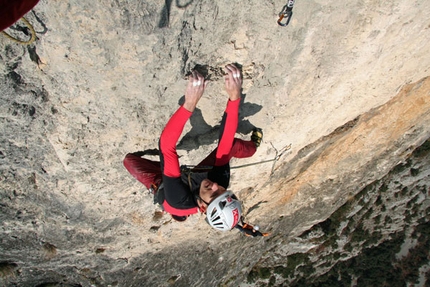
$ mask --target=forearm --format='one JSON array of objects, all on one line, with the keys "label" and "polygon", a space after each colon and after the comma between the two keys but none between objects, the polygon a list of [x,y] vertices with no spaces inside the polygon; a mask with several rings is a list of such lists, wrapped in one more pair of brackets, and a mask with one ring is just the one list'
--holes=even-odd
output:
[{"label": "forearm", "polygon": [[162,170],[165,175],[172,177],[180,177],[180,170],[178,157],[176,149],[176,145],[186,123],[190,117],[192,113],[182,106],[172,115],[164,129],[160,137],[160,143],[159,141],[162,164]]},{"label": "forearm", "polygon": [[222,159],[228,156],[232,147],[234,138],[238,125],[238,116],[240,103],[240,99],[233,101],[229,100],[227,104],[221,125],[221,134],[217,150],[216,159],[218,165],[221,161],[224,165],[225,164]]}]

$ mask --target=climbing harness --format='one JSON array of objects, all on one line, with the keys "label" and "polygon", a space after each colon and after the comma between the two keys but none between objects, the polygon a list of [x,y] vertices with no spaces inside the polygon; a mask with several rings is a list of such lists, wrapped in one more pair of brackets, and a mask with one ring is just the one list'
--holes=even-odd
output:
[{"label": "climbing harness", "polygon": [[27,41],[21,40],[18,39],[13,37],[4,31],[1,31],[2,34],[11,40],[17,43],[24,45],[29,45],[33,43],[36,39],[36,33],[33,26],[30,24],[28,20],[23,17],[21,19],[29,29],[31,34],[31,38],[28,40]]},{"label": "climbing harness", "polygon": [[180,169],[182,173],[183,172],[207,172],[211,170],[212,170],[213,166],[206,166],[188,165],[181,165]]},{"label": "climbing harness", "polygon": [[291,19],[293,13],[292,11],[294,4],[295,0],[288,0],[288,3],[283,7],[281,12],[279,14],[279,18],[277,22],[278,24],[279,25],[284,27],[288,25]]},{"label": "climbing harness", "polygon": [[[291,149],[291,144],[288,145],[283,148],[279,151],[271,144],[274,149],[275,149],[276,153],[275,157],[273,159],[265,160],[258,162],[251,163],[238,166],[234,166],[229,168],[232,169],[237,169],[255,165],[271,162],[273,162],[272,168],[270,176],[273,175],[276,163],[284,153]],[[214,166],[206,166],[186,165],[182,165],[181,167],[181,171],[189,172],[190,171],[202,172],[206,172],[210,171],[213,167]]]}]

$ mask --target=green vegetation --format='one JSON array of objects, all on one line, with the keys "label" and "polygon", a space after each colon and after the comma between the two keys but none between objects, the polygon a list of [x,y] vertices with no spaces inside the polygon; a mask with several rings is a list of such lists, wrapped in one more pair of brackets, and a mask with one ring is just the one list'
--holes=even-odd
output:
[{"label": "green vegetation", "polygon": [[[279,266],[272,268],[261,268],[253,269],[248,276],[248,282],[251,283],[258,279],[270,279],[267,286],[275,286],[276,281],[273,274],[281,275],[283,278],[292,280],[286,285],[296,287],[307,286],[311,287],[332,286],[350,286],[352,278],[357,278],[357,287],[378,286],[403,287],[406,286],[406,282],[417,282],[419,275],[419,268],[428,262],[430,243],[427,239],[430,237],[430,225],[427,221],[422,224],[418,225],[413,234],[418,240],[418,244],[409,253],[407,257],[397,260],[395,256],[400,250],[405,238],[405,232],[393,234],[391,239],[387,240],[376,246],[366,248],[356,257],[343,261],[337,261],[341,257],[339,253],[333,253],[333,259],[338,262],[326,273],[317,277],[313,277],[315,269],[307,254],[303,253],[299,253],[293,254],[287,257],[287,266]],[[376,243],[376,238],[381,239],[382,235],[378,232],[373,234],[370,239]],[[360,224],[357,229],[358,233],[367,233]],[[352,236],[360,241],[361,235],[354,235]],[[429,277],[430,271],[425,275]],[[331,266],[326,264],[326,268]]]},{"label": "green vegetation", "polygon": [[380,195],[379,195],[376,200],[375,203],[378,207],[379,206],[382,204],[382,200]]},{"label": "green vegetation", "polygon": [[6,261],[1,261],[0,264],[0,277],[3,278],[11,277],[15,276],[16,270],[18,266],[16,263],[14,263]]},{"label": "green vegetation", "polygon": [[419,175],[420,171],[420,170],[415,168],[411,168],[410,171],[411,176],[415,176],[414,177]]},{"label": "green vegetation", "polygon": [[401,273],[392,266],[395,261],[395,254],[399,251],[404,238],[404,234],[396,234],[393,239],[383,242],[378,246],[366,249],[359,255],[346,261],[338,261],[327,273],[316,278],[312,278],[308,276],[303,276],[291,282],[288,286],[307,286],[311,287],[330,286],[351,286],[352,275],[357,278],[357,286],[387,286],[396,287],[405,285],[401,279]]},{"label": "green vegetation", "polygon": [[257,278],[258,279],[267,279],[271,277],[271,269],[269,268],[262,267],[260,268],[253,268],[249,274],[248,275],[247,279],[249,283],[255,282]]},{"label": "green vegetation", "polygon": [[406,187],[404,187],[400,192],[400,193],[402,196],[406,196],[408,192],[408,188]]},{"label": "green vegetation", "polygon": [[274,273],[281,275],[284,278],[292,277],[295,271],[296,267],[302,264],[308,264],[309,262],[309,257],[307,254],[303,253],[296,253],[287,257],[287,266],[278,266],[274,268]]},{"label": "green vegetation", "polygon": [[379,225],[381,221],[381,216],[379,213],[374,219],[374,221],[375,225]]},{"label": "green vegetation", "polygon": [[412,222],[413,222],[414,218],[412,214],[411,214],[409,210],[405,210],[404,214],[405,218],[405,222],[409,224]]},{"label": "green vegetation", "polygon": [[430,243],[428,239],[430,236],[430,226],[429,222],[425,222],[418,225],[414,231],[413,237],[417,238],[417,243],[415,247],[410,249],[408,255],[397,262],[396,267],[400,269],[403,281],[418,283],[419,273],[419,268],[423,265],[427,263],[430,255]]},{"label": "green vegetation", "polygon": [[[422,266],[429,263],[430,253],[430,207],[422,207],[423,194],[427,197],[430,192],[425,182],[419,178],[413,180],[418,181],[416,185],[407,183],[404,179],[418,176],[421,172],[423,163],[413,161],[411,156],[405,163],[397,165],[384,178],[371,183],[331,214],[331,216],[300,235],[301,238],[318,245],[307,253],[295,253],[286,258],[286,266],[281,265],[272,268],[254,269],[247,277],[255,279],[260,278],[266,280],[264,286],[299,286],[322,287],[350,286],[353,281],[358,287],[377,286],[402,287],[417,284]],[[389,235],[387,234],[393,226],[394,221],[401,226],[406,225],[410,227],[417,226],[410,236],[418,241],[415,246],[409,250],[408,255],[400,259],[396,258],[406,237],[406,229]],[[413,152],[413,157],[422,158],[430,153],[430,139]],[[430,286],[430,270],[425,275],[427,280],[424,286]],[[342,242],[347,238],[342,250],[339,250],[338,242]],[[323,234],[317,238],[309,238],[311,233]],[[276,282],[280,277],[284,278],[283,283]],[[404,215],[403,223],[399,213]],[[357,211],[354,215],[350,215],[353,210]],[[351,253],[360,252],[356,256]],[[321,275],[321,271],[327,273]],[[405,181],[406,186],[401,184]]]},{"label": "green vegetation", "polygon": [[363,218],[364,219],[369,219],[373,213],[374,213],[373,208],[370,208],[364,213]]},{"label": "green vegetation", "polygon": [[351,251],[352,253],[353,247],[351,242],[347,242],[344,246],[343,249],[348,252],[350,253]]},{"label": "green vegetation", "polygon": [[361,223],[357,225],[353,233],[352,234],[350,241],[353,242],[361,242],[366,240],[369,238],[369,234],[368,230],[364,229],[362,222]]},{"label": "green vegetation", "polygon": [[381,193],[386,192],[388,190],[388,186],[384,183],[380,186],[379,190]]},{"label": "green vegetation", "polygon": [[385,219],[385,225],[389,225],[394,222],[393,221],[389,216],[386,216]]},{"label": "green vegetation", "polygon": [[276,281],[276,277],[275,276],[271,276],[269,280],[268,286],[275,286]]},{"label": "green vegetation", "polygon": [[397,165],[393,168],[391,172],[395,174],[398,174],[406,170],[406,169],[411,167],[411,161],[409,158],[405,163],[401,163]]},{"label": "green vegetation", "polygon": [[427,139],[421,146],[415,149],[412,155],[416,158],[422,158],[428,155],[430,151],[430,139]]},{"label": "green vegetation", "polygon": [[366,242],[366,245],[369,246],[377,244],[383,237],[381,232],[379,231],[374,231],[369,237]]}]

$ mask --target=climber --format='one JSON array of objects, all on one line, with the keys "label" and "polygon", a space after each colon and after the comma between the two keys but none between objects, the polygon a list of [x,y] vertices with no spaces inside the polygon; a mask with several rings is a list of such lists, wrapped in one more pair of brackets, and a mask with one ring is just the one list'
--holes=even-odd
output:
[{"label": "climber", "polygon": [[[149,189],[154,191],[159,202],[165,211],[171,214],[176,221],[185,221],[189,215],[200,212],[205,213],[209,224],[215,229],[225,231],[230,230],[240,224],[242,217],[242,205],[232,191],[227,190],[230,180],[230,167],[229,162],[231,158],[244,158],[251,157],[256,151],[262,140],[263,134],[261,129],[255,128],[249,141],[245,141],[234,137],[238,124],[238,115],[241,98],[242,77],[240,70],[234,65],[230,64],[225,67],[226,74],[225,79],[225,86],[228,96],[227,104],[221,124],[220,131],[220,136],[217,148],[193,169],[187,171],[181,170],[176,149],[176,145],[186,123],[192,114],[203,94],[208,82],[197,71],[193,71],[189,78],[185,94],[185,101],[171,117],[165,127],[160,137],[159,143],[160,153],[160,163],[142,158],[143,153],[129,153],[124,160],[124,165],[129,172]],[[211,169],[204,172],[197,172],[199,166],[211,166]]]}]

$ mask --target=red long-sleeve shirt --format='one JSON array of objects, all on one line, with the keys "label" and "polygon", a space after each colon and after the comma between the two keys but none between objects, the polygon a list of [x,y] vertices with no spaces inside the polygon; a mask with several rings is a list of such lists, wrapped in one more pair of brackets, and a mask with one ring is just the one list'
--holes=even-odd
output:
[{"label": "red long-sleeve shirt", "polygon": [[[172,115],[161,134],[159,143],[161,164],[163,175],[165,202],[163,205],[166,211],[172,214],[180,216],[192,214],[197,212],[197,204],[195,200],[195,195],[190,191],[190,187],[181,180],[181,174],[179,161],[176,149],[176,145],[186,123],[192,114],[182,106]],[[215,167],[221,167],[227,165],[229,161],[229,154],[232,147],[234,138],[238,124],[238,113],[241,99],[233,101],[228,101],[221,125],[221,133],[216,154]],[[228,168],[228,181],[229,179],[229,166]]]}]

